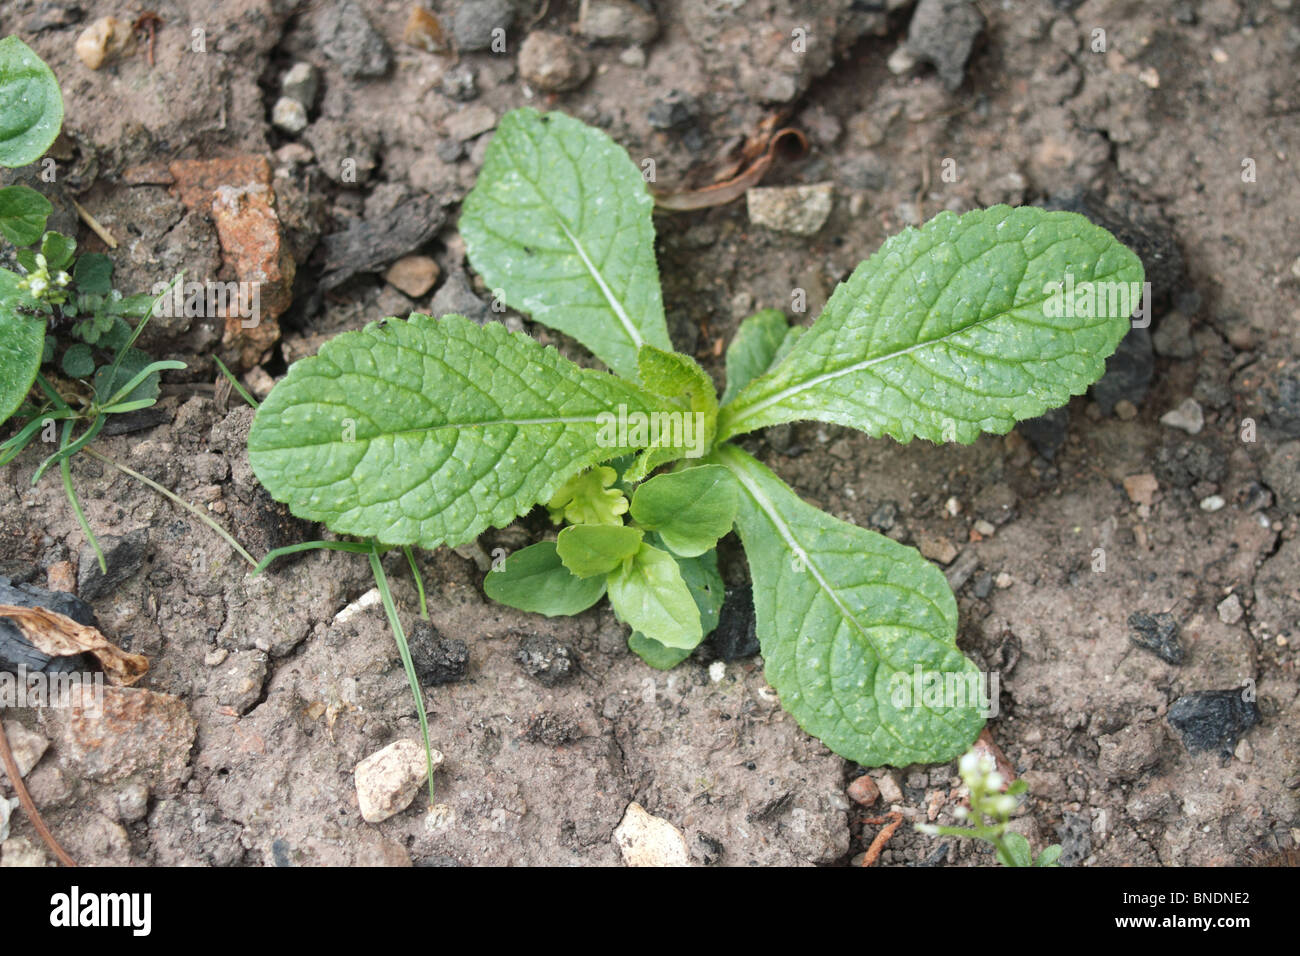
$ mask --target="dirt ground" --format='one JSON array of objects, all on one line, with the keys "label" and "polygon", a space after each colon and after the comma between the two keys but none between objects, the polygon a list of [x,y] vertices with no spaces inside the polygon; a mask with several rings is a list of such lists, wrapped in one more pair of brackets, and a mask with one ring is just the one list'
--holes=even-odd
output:
[{"label": "dirt ground", "polygon": [[[182,269],[198,280],[235,277],[211,210],[187,204],[167,167],[176,160],[266,156],[284,252],[298,267],[279,339],[240,349],[208,319],[161,320],[146,338],[154,357],[187,361],[188,372],[168,373],[161,412],[96,447],[205,507],[254,553],[320,533],[278,510],[258,489],[244,454],[251,411],[214,389],[214,351],[234,360],[256,392],[331,335],[392,314],[486,311],[490,296],[467,267],[455,220],[499,116],[520,105],[562,109],[607,131],[666,188],[704,184],[775,111],[808,135],[808,154],[777,163],[765,185],[833,183],[834,209],[814,236],[788,235],[751,222],[744,202],[657,219],[659,260],[673,339],[722,382],[721,348],[751,311],[772,306],[810,323],[836,284],[889,235],[938,213],[1002,202],[1064,205],[1107,223],[1144,256],[1155,302],[1152,327],[1131,332],[1107,380],[1062,413],[965,447],[904,446],[817,424],[773,429],[748,445],[815,506],[919,547],[946,570],[960,600],[962,649],[1000,679],[999,713],[989,729],[1032,793],[1013,825],[1037,848],[1059,841],[1068,865],[1247,865],[1300,845],[1300,344],[1299,3],[1285,0],[983,2],[922,19],[908,0],[795,4],[776,0],[610,3],[605,40],[579,33],[580,4],[441,0],[429,7],[463,47],[457,57],[406,43],[409,0],[162,0],[152,67],[144,50],[92,72],[73,49],[92,19],[140,13],[111,3],[8,0],[0,20],[49,62],[63,85],[67,114],[54,199],[75,198],[117,237],[117,286],[143,292]],[[72,467],[91,524],[116,550],[111,578],[100,577],[55,477],[32,486],[33,453],[0,472],[0,575],[46,587],[74,577],[107,636],[150,660],[147,691],[110,691],[110,721],[96,731],[54,711],[4,714],[50,744],[27,783],[52,829],[82,864],[620,864],[613,833],[632,800],[681,829],[693,863],[730,865],[851,864],[892,804],[910,821],[953,822],[955,765],[861,769],[831,754],[783,713],[755,655],[713,668],[709,647],[668,674],[643,666],[605,604],[569,620],[534,617],[487,602],[472,553],[422,553],[433,628],[417,638],[465,644],[464,677],[426,688],[442,809],[431,817],[423,799],[378,825],[362,821],[352,773],[358,762],[396,739],[418,737],[412,702],[381,607],[339,614],[373,587],[361,556],[315,552],[259,578],[209,530],[149,489],[84,455]],[[1169,716],[1180,697],[1247,687],[1257,694],[1258,724],[1196,752]],[[325,237],[366,226],[385,235],[412,208],[411,243],[348,278]],[[879,865],[989,865],[987,850],[900,828]],[[317,67],[320,88],[298,133],[271,124],[283,74],[297,61]],[[518,54],[535,30],[570,38],[554,55],[578,86],[546,94]],[[1171,614],[1186,654],[1176,665],[1132,642],[1134,613]],[[437,260],[438,285],[413,299],[383,280],[388,262],[411,252]],[[16,813],[2,863],[52,862],[27,821]],[[482,538],[485,551],[537,541],[548,525],[538,514]],[[400,559],[387,565],[409,629],[417,622],[415,591]],[[577,344],[515,315],[492,314],[587,362]],[[747,581],[742,553],[732,537],[721,548],[728,584]],[[867,772],[884,794],[872,807],[853,802],[847,786]],[[1188,398],[1198,403],[1204,424],[1161,420]],[[463,49],[504,24],[505,50]],[[958,28],[975,11],[974,42]],[[82,249],[104,249],[83,227]]]}]

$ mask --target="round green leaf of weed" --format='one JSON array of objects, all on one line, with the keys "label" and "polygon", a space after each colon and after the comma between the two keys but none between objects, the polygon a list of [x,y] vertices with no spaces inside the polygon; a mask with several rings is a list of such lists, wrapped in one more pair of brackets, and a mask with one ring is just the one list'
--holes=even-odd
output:
[{"label": "round green leaf of weed", "polygon": [[690,656],[692,649],[670,648],[635,631],[628,638],[628,648],[638,655],[648,666],[661,670],[670,670]]},{"label": "round green leaf of weed", "polygon": [[1029,843],[1023,835],[1013,832],[1005,833],[1002,839],[1002,846],[998,848],[997,857],[1005,866],[1028,867],[1032,865],[1032,855]]},{"label": "round green leaf of weed", "polygon": [[71,261],[77,246],[75,239],[53,231],[44,234],[41,247],[41,253],[45,256],[49,271],[53,274],[66,268]]},{"label": "round green leaf of weed", "polygon": [[23,166],[35,161],[50,147],[60,130],[63,118],[63,102],[57,81],[52,71],[28,46],[15,36],[0,38],[0,165],[11,167]]},{"label": "round green leaf of weed", "polygon": [[93,356],[91,348],[83,343],[75,343],[67,348],[62,358],[61,365],[64,374],[71,378],[85,378],[91,375],[95,369]]},{"label": "round green leaf of weed", "polygon": [[731,529],[737,510],[737,492],[734,481],[726,469],[716,465],[707,465],[652,478],[640,485],[633,497],[631,511],[633,518],[642,526],[656,531],[669,549],[682,556],[693,557],[703,554]]},{"label": "round green leaf of weed", "polygon": [[0,268],[0,422],[5,421],[18,407],[32,386],[43,357],[46,325],[44,319],[28,317],[17,312],[16,307],[24,297],[18,288],[19,275]]},{"label": "round green leaf of weed", "polygon": [[636,553],[641,544],[643,533],[640,529],[622,525],[574,525],[561,530],[557,540],[557,552],[564,566],[571,572],[581,578],[607,574],[619,565],[622,561]]},{"label": "round green leaf of weed", "polygon": [[111,277],[113,269],[112,261],[107,255],[100,253],[86,253],[77,259],[73,275],[78,291],[85,294],[106,295],[111,292]]},{"label": "round green leaf of weed", "polygon": [[644,635],[669,647],[692,649],[703,639],[699,610],[674,558],[670,554],[643,543],[638,552],[608,576],[609,601],[620,619]]},{"label": "round green leaf of weed", "polygon": [[493,600],[521,610],[552,616],[575,615],[595,604],[605,591],[605,581],[600,577],[584,579],[576,577],[561,562],[554,542],[547,541],[532,545],[509,555],[500,569],[488,572],[484,584],[485,593]]},{"label": "round green leaf of weed", "polygon": [[16,246],[26,246],[39,241],[44,231],[46,222],[53,209],[52,205],[43,195],[27,186],[19,184],[0,188],[0,235]]}]

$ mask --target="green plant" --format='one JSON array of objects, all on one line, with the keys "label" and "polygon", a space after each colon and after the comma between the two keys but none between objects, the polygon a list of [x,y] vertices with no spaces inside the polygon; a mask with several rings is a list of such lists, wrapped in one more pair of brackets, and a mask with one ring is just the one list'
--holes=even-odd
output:
[{"label": "green plant", "polygon": [[[387,319],[342,335],[290,369],[259,410],[248,441],[251,466],[267,490],[298,514],[340,533],[398,546],[460,545],[544,502],[565,526],[556,540],[521,549],[486,577],[485,590],[498,600],[545,614],[575,614],[608,593],[615,612],[633,628],[631,647],[658,667],[683,659],[715,623],[721,591],[713,545],[734,524],[748,557],[766,676],[798,723],[846,758],[868,765],[940,761],[964,751],[984,723],[974,699],[941,705],[897,699],[900,680],[979,676],[956,645],[957,605],[942,573],[913,549],[812,508],[733,440],[764,425],[808,419],[847,425],[877,436],[967,442],[1063,403],[1097,379],[1128,325],[1128,293],[1144,279],[1140,261],[1107,232],[1075,214],[1003,206],[935,219],[890,239],[839,287],[811,328],[791,330],[780,313],[762,312],[742,324],[727,353],[727,388],[720,406],[709,376],[692,358],[671,352],[653,247],[652,202],[637,167],[608,136],[562,114],[520,110],[503,117],[460,219],[469,259],[499,300],[582,342],[616,374],[582,368],[525,335],[458,317]],[[1111,283],[1125,295],[1072,299],[1062,311],[1049,303],[1065,288],[1098,291]]]},{"label": "green plant", "polygon": [[[147,408],[157,402],[161,370],[186,368],[179,361],[155,361],[133,346],[152,312],[155,298],[147,295],[125,297],[112,286],[112,261],[102,253],[76,255],[76,240],[45,228],[53,207],[43,194],[17,183],[0,189],[0,236],[16,247],[12,255],[23,273],[0,268],[0,425],[12,418],[19,422],[19,431],[0,445],[0,467],[11,461],[38,438],[57,447],[34,472],[33,484],[52,466],[58,464],[67,497],[103,568],[105,560],[73,489],[68,461],[98,435],[110,416]],[[38,160],[59,133],[63,114],[62,98],[53,72],[20,40],[10,35],[0,43],[0,165],[21,166]],[[40,371],[42,364],[53,364],[57,354],[63,389]],[[47,330],[69,326],[71,342],[58,343]],[[42,400],[29,400],[33,385],[38,385]]]},{"label": "green plant", "polygon": [[959,762],[959,774],[969,793],[969,807],[959,806],[954,809],[954,817],[972,822],[968,827],[941,826],[930,824],[916,824],[917,831],[933,836],[952,836],[984,840],[995,847],[998,860],[1005,866],[1028,867],[1057,867],[1062,848],[1058,845],[1049,846],[1034,858],[1027,839],[1022,835],[1008,830],[1010,817],[1018,805],[1018,798],[1029,790],[1025,780],[1017,780],[1003,791],[1006,781],[996,770],[993,757],[973,750],[963,755]]}]

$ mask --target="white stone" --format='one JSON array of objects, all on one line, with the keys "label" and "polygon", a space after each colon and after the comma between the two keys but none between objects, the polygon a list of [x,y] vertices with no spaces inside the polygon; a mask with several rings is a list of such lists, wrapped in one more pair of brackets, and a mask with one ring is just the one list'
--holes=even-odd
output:
[{"label": "white stone", "polygon": [[1200,433],[1204,426],[1204,413],[1199,403],[1194,398],[1187,398],[1176,408],[1164,414],[1160,420],[1162,424],[1171,427],[1178,428],[1192,435]]},{"label": "white stone", "polygon": [[690,866],[689,854],[685,838],[679,830],[668,821],[650,814],[636,802],[632,802],[628,807],[623,819],[613,834],[626,866],[671,867]]},{"label": "white stone", "polygon": [[302,132],[308,124],[307,112],[303,105],[297,100],[287,96],[282,96],[275,103],[272,112],[272,124],[287,133],[294,134]]},{"label": "white stone", "polygon": [[[378,823],[406,809],[411,803],[426,777],[427,765],[425,750],[420,742],[410,739],[401,739],[362,760],[355,769],[355,783],[363,819],[370,823]],[[443,761],[443,755],[435,749],[431,754],[435,770]]]}]

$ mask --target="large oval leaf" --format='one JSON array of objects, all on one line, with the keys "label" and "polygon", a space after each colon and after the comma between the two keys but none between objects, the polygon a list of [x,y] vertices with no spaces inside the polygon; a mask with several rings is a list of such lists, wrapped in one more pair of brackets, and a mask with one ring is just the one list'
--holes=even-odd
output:
[{"label": "large oval leaf", "polygon": [[[831,517],[801,500],[767,468],[733,445],[721,446],[715,456],[733,472],[742,489],[737,525],[751,570],[757,630],[769,682],[800,725],[841,756],[867,766],[940,762],[964,752],[982,727],[979,673],[956,646],[957,606],[943,574],[912,548]],[[936,701],[916,690],[936,686],[957,691],[953,698]]]},{"label": "large oval leaf", "polygon": [[15,36],[0,38],[0,165],[10,167],[24,166],[35,161],[50,147],[60,131],[63,118],[63,102],[57,81],[51,70],[28,46]]},{"label": "large oval leaf", "polygon": [[610,442],[599,417],[623,405],[631,412],[649,413],[655,400],[635,386],[604,372],[579,368],[554,350],[492,322],[482,328],[457,315],[438,320],[415,314],[407,321],[391,319],[333,339],[316,356],[296,363],[259,409],[249,439],[249,458],[256,475],[274,498],[286,502],[296,515],[324,523],[338,533],[374,537],[387,544],[454,545],[470,540],[489,525],[504,525],[539,501],[549,499],[570,475],[596,462],[624,454],[630,449]]},{"label": "large oval leaf", "polygon": [[518,109],[503,117],[492,139],[477,183],[465,200],[459,225],[472,265],[507,304],[578,340],[617,373],[631,380],[637,374],[637,351],[644,343],[670,350],[654,251],[653,203],[641,174],[623,149],[605,134],[559,112],[542,114],[532,109]]},{"label": "large oval leaf", "polygon": [[33,384],[42,359],[46,326],[45,318],[25,316],[16,309],[25,298],[17,286],[20,276],[8,270],[0,269],[0,423],[4,422],[19,406]]},{"label": "large oval leaf", "polygon": [[1124,335],[1143,288],[1141,260],[1108,232],[1075,213],[997,206],[957,216],[945,211],[918,230],[909,229],[891,238],[836,289],[822,314],[775,369],[751,382],[719,415],[719,441],[770,424],[805,419],[830,421],[906,442],[917,436],[934,441],[972,442],[982,431],[1004,434],[1019,420],[1036,416],[1082,392],[1104,372],[1105,361]]}]

